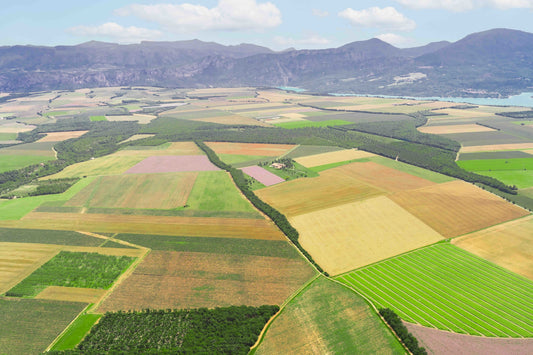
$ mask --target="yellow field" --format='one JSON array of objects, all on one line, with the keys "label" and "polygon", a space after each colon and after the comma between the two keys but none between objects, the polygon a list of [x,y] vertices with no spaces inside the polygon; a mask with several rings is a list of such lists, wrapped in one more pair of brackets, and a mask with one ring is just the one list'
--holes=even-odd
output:
[{"label": "yellow field", "polygon": [[460,153],[480,152],[489,151],[512,150],[533,149],[533,143],[513,143],[509,144],[501,144],[491,145],[475,146],[463,147],[460,149]]},{"label": "yellow field", "polygon": [[135,114],[131,115],[124,115],[118,116],[114,115],[106,116],[107,121],[136,121],[141,124],[147,124],[149,123],[154,119],[158,117],[153,115],[139,114]]},{"label": "yellow field", "polygon": [[256,191],[257,196],[287,216],[294,216],[319,210],[380,195],[386,192],[374,187],[344,173],[343,167],[339,167],[323,171],[319,177],[298,179],[264,188]]},{"label": "yellow field", "polygon": [[155,134],[136,134],[121,142],[119,144],[128,142],[142,139],[147,138],[149,138],[155,136]]},{"label": "yellow field", "polygon": [[296,147],[295,145],[275,144],[246,143],[213,142],[205,142],[209,147],[219,155],[222,154],[253,155],[258,156],[270,156],[275,157],[280,156],[286,153],[290,150]]},{"label": "yellow field", "polygon": [[97,303],[101,298],[108,290],[101,289],[79,288],[73,287],[53,286],[49,286],[34,297],[37,299],[42,299],[62,301],[67,301],[89,303]]},{"label": "yellow field", "polygon": [[423,246],[431,244],[443,239],[441,235],[383,195],[371,199],[342,205],[289,218],[290,221],[300,234],[299,240],[304,249],[308,251],[316,262],[332,275],[343,273]]},{"label": "yellow field", "polygon": [[69,131],[65,132],[53,132],[47,133],[45,137],[41,138],[38,142],[60,142],[69,139],[73,138],[77,138],[88,132],[89,131]]},{"label": "yellow field", "polygon": [[461,125],[451,125],[433,126],[429,126],[419,127],[418,129],[420,132],[432,134],[449,134],[462,133],[485,132],[496,131],[496,130],[488,127],[475,124],[463,124]]},{"label": "yellow field", "polygon": [[155,216],[112,215],[98,214],[52,213],[32,212],[25,216],[22,220],[12,221],[1,221],[0,226],[16,228],[91,231],[102,233],[128,233],[185,236],[194,236],[240,238],[271,240],[286,240],[284,234],[270,221],[262,219],[217,218],[211,217],[177,217]]},{"label": "yellow field", "polygon": [[10,123],[6,124],[0,125],[0,133],[14,133],[27,132],[32,130],[36,128],[36,126],[17,123]]},{"label": "yellow field", "polygon": [[57,246],[25,243],[10,243],[2,242],[0,245],[0,294],[4,293],[13,287],[54,256],[58,251]]},{"label": "yellow field", "polygon": [[215,123],[229,125],[247,125],[266,126],[270,126],[260,121],[252,118],[237,115],[233,115],[229,116],[223,116],[213,117],[194,119],[194,121],[198,121]]},{"label": "yellow field", "polygon": [[455,118],[467,118],[490,117],[494,117],[494,114],[484,112],[475,110],[467,109],[455,109],[447,108],[449,109],[445,109],[437,111],[439,113],[444,113],[448,115],[449,116],[442,116],[443,119],[448,118],[446,119]]},{"label": "yellow field", "polygon": [[204,153],[192,142],[175,142],[170,144],[167,148],[161,149],[122,150],[110,155],[79,163],[69,166],[57,174],[45,177],[45,179],[71,178],[76,177],[106,175],[115,175],[122,174],[135,165],[145,159],[151,156],[178,155],[200,155]]},{"label": "yellow field", "polygon": [[509,222],[487,229],[453,240],[454,244],[470,252],[533,280],[533,216],[528,217]]},{"label": "yellow field", "polygon": [[296,157],[295,161],[304,166],[309,168],[317,166],[351,160],[364,158],[376,156],[374,154],[354,149],[348,149],[344,150],[318,154],[297,158]]},{"label": "yellow field", "polygon": [[453,181],[411,191],[399,192],[391,195],[390,198],[418,218],[446,237],[455,237],[527,215],[527,211],[508,202],[501,198],[471,184],[461,181]]},{"label": "yellow field", "polygon": [[181,207],[185,205],[197,177],[199,173],[192,172],[190,173],[146,174],[135,174],[112,176],[103,176],[97,179],[78,193],[65,204],[65,206],[74,206],[118,208],[161,209],[171,209]]}]

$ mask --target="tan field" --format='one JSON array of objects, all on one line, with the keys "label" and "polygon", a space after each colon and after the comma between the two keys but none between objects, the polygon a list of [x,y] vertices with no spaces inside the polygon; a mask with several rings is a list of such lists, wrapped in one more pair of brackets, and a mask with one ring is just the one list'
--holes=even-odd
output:
[{"label": "tan field", "polygon": [[156,149],[143,149],[140,147],[137,149],[129,149],[121,150],[113,154],[119,156],[141,156],[145,158],[152,156],[184,155],[205,155],[198,147],[194,142],[173,142],[168,145],[169,146],[165,145]]},{"label": "tan field", "polygon": [[121,283],[108,297],[96,311],[101,312],[123,310],[152,308],[159,309],[173,308],[208,307],[238,305],[249,305],[280,304],[316,273],[307,262],[300,258],[295,259],[246,255],[228,255],[213,253],[162,251],[152,251],[135,270],[133,274]]},{"label": "tan field", "polygon": [[444,113],[448,115],[448,117],[446,116],[441,116],[444,118],[467,118],[490,117],[495,117],[494,114],[484,112],[476,110],[464,109],[457,109],[447,108],[449,109],[445,109],[437,111],[439,113]]},{"label": "tan field", "polygon": [[54,256],[58,251],[57,246],[52,245],[13,243],[8,243],[2,242],[0,245],[0,294],[4,293],[13,287]]},{"label": "tan field", "polygon": [[211,217],[177,217],[89,214],[31,212],[21,220],[15,221],[0,221],[0,226],[18,228],[64,230],[78,230],[93,231],[99,233],[131,233],[144,234],[215,237],[240,238],[271,240],[286,240],[285,235],[270,221],[262,219],[217,218]]},{"label": "tan field", "polygon": [[446,237],[455,237],[527,215],[527,211],[510,203],[499,197],[468,183],[461,181],[453,181],[412,191],[400,192],[391,195],[390,198],[418,218]]},{"label": "tan field", "polygon": [[152,115],[140,114],[135,114],[131,115],[124,115],[120,116],[112,115],[106,116],[107,121],[136,121],[141,124],[147,124],[157,117],[157,116]]},{"label": "tan field", "polygon": [[17,123],[10,123],[6,124],[0,125],[0,133],[14,133],[27,132],[32,130],[36,128],[36,126]]},{"label": "tan field", "polygon": [[339,167],[327,170],[321,173],[319,177],[298,179],[258,190],[255,192],[260,198],[289,217],[311,212],[347,203],[365,199],[385,194],[386,192],[344,173]]},{"label": "tan field", "polygon": [[374,162],[357,162],[334,168],[337,172],[354,178],[369,184],[377,188],[390,192],[410,190],[435,185],[435,183],[420,177],[415,176]]},{"label": "tan field", "polygon": [[254,156],[270,156],[275,157],[280,156],[286,153],[290,150],[296,147],[295,145],[273,144],[245,143],[212,142],[206,142],[207,145],[218,154],[256,155]]},{"label": "tan field", "polygon": [[348,149],[344,150],[318,154],[297,158],[296,157],[295,161],[304,166],[308,168],[334,163],[363,158],[371,157],[375,156],[374,154],[354,149]]},{"label": "tan field", "polygon": [[494,129],[476,124],[464,124],[460,125],[451,125],[433,126],[429,126],[419,127],[418,129],[420,132],[432,134],[445,134],[464,133],[485,132],[496,131]]},{"label": "tan field", "polygon": [[88,132],[89,131],[69,131],[65,132],[55,132],[47,133],[45,137],[41,138],[38,142],[59,142],[67,140],[73,138],[77,138]]},{"label": "tan field", "polygon": [[263,127],[270,126],[262,122],[255,119],[238,115],[232,115],[230,116],[224,116],[204,118],[194,119],[194,121],[198,121],[215,123],[229,125],[246,125],[265,126]]},{"label": "tan field", "polygon": [[533,149],[533,143],[513,143],[509,144],[503,144],[491,145],[475,146],[463,147],[460,149],[460,153],[480,152],[489,151],[513,150]]},{"label": "tan field", "polygon": [[103,176],[98,178],[65,203],[65,206],[74,206],[118,208],[163,209],[170,209],[182,207],[186,204],[190,193],[198,175],[195,171],[190,173],[150,174],[135,174],[112,176]]},{"label": "tan field", "polygon": [[97,303],[100,299],[108,290],[101,289],[79,288],[73,287],[53,286],[49,286],[34,297],[37,299],[42,299],[62,301],[80,302],[89,303]]},{"label": "tan field", "polygon": [[385,196],[380,196],[374,198],[342,205],[289,218],[290,221],[300,234],[299,240],[304,249],[308,251],[316,262],[332,275],[336,275],[436,242],[444,238],[440,234],[409,213]]},{"label": "tan field", "polygon": [[453,244],[521,275],[533,280],[533,216],[528,217],[509,222],[462,237],[453,240]]},{"label": "tan field", "polygon": [[149,138],[155,136],[155,134],[136,134],[121,142],[119,144],[128,142],[142,139],[147,138]]}]

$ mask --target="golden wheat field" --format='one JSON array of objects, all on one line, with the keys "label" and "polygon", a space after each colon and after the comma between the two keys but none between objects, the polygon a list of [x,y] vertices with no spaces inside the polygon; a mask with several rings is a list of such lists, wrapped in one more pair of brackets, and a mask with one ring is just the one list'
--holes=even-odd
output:
[{"label": "golden wheat field", "polygon": [[495,129],[480,125],[476,124],[462,124],[460,125],[451,125],[431,126],[427,126],[419,127],[418,131],[425,133],[434,134],[447,134],[464,133],[487,132],[496,131]]},{"label": "golden wheat field", "polygon": [[357,159],[366,158],[375,156],[374,154],[354,149],[348,149],[344,150],[318,154],[297,158],[296,157],[295,161],[304,166],[308,168],[329,164]]},{"label": "golden wheat field", "polygon": [[333,207],[293,217],[289,219],[300,234],[299,240],[302,245],[323,268],[332,275],[343,273],[444,239],[441,235],[383,195],[374,198]]},{"label": "golden wheat field", "polygon": [[87,303],[97,303],[101,298],[108,290],[102,289],[79,288],[77,287],[49,286],[42,291],[37,295],[33,298],[40,299],[63,301],[80,302]]}]

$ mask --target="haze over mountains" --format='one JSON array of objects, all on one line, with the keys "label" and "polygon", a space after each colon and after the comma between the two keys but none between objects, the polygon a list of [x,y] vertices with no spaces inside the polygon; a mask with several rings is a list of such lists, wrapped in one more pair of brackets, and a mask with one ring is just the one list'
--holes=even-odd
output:
[{"label": "haze over mountains", "polygon": [[251,44],[228,46],[196,40],[175,42],[143,42],[139,44],[126,45],[98,42],[90,42],[74,46],[41,47],[33,46],[18,46],[0,47],[0,91],[15,92],[109,86],[147,85],[175,87],[238,86],[299,86],[311,91],[426,96],[463,96],[470,95],[491,96],[504,95],[531,90],[533,74],[533,34],[516,30],[495,29],[472,34],[456,42],[435,42],[422,47],[403,49],[397,48],[378,39],[350,43],[338,48],[318,50],[290,50],[279,52]]}]

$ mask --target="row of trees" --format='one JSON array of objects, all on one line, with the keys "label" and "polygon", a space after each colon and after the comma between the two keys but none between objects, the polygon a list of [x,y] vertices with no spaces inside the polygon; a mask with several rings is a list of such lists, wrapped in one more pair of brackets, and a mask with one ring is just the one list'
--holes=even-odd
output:
[{"label": "row of trees", "polygon": [[258,209],[268,216],[278,227],[298,248],[305,256],[320,272],[324,272],[322,268],[315,262],[311,256],[300,244],[298,240],[299,236],[298,232],[290,223],[284,215],[274,208],[261,200],[249,187],[248,183],[242,171],[231,166],[221,161],[214,151],[209,148],[206,144],[200,141],[194,141],[206,154],[211,162],[218,167],[230,173],[235,183],[248,200]]},{"label": "row of trees", "polygon": [[411,334],[403,323],[400,318],[395,312],[388,308],[383,308],[378,311],[409,350],[413,355],[428,355],[424,348],[419,346],[418,340]]}]

